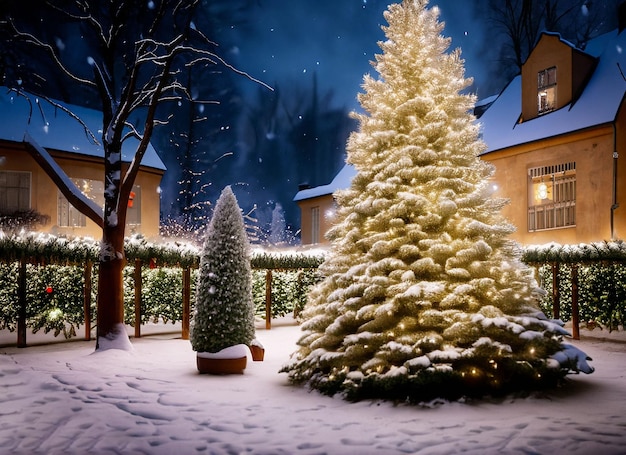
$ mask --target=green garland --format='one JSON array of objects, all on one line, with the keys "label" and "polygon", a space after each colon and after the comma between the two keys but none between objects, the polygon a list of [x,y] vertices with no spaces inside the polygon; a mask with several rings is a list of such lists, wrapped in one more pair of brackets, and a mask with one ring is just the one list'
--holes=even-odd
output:
[{"label": "green garland", "polygon": [[615,241],[610,241],[596,242],[588,244],[570,245],[563,245],[555,243],[551,243],[544,245],[533,245],[525,247],[522,256],[522,261],[528,264],[535,264],[558,263],[567,264],[603,262],[626,262],[626,243],[620,239]]},{"label": "green garland", "polygon": [[[28,233],[21,235],[7,235],[0,231],[0,261],[7,263],[23,261],[36,264],[82,265],[88,262],[97,263],[99,255],[99,242],[91,238],[65,238],[43,233]],[[151,263],[160,267],[198,268],[199,263],[200,249],[193,244],[180,241],[161,243],[150,242],[141,235],[136,235],[125,239],[125,255],[129,263],[138,259],[146,264]],[[286,270],[309,269],[317,268],[325,259],[322,253],[270,253],[259,251],[254,251],[251,258],[252,269],[267,269]]]},{"label": "green garland", "polygon": [[[22,261],[47,267],[29,267],[28,324],[34,331],[43,330],[72,336],[84,322],[82,304],[82,276],[84,264],[90,263],[97,265],[100,242],[89,238],[68,238],[39,233],[6,235],[0,232],[0,288],[0,329],[15,330],[17,307],[16,303],[17,263]],[[551,264],[560,264],[561,311],[563,315],[571,314],[571,290],[569,267],[579,266],[579,293],[581,321],[595,321],[613,330],[626,322],[626,248],[624,241],[607,241],[588,244],[572,245],[549,244],[524,247],[521,260],[536,267],[542,285],[551,289],[552,276]],[[161,320],[171,322],[180,321],[179,295],[182,284],[182,268],[197,269],[199,261],[199,248],[192,244],[183,242],[156,243],[148,241],[140,235],[125,239],[125,253],[129,263],[125,273],[125,300],[129,324],[134,322],[134,303],[133,262],[137,259],[142,262],[143,288],[142,322]],[[324,259],[324,254],[316,251],[305,253],[272,252],[253,250],[251,264],[254,271],[253,290],[257,316],[265,317],[265,270],[273,270],[272,291],[272,317],[279,317],[291,312],[298,313],[304,306],[309,288],[320,278],[317,269]],[[552,295],[549,291],[541,305],[548,315],[552,305]],[[94,267],[92,277],[92,302],[95,302],[97,267]],[[55,290],[53,295],[42,294],[45,282],[52,285]],[[70,288],[60,282],[66,283],[75,274]],[[148,263],[157,269],[147,268]],[[171,271],[160,270],[169,267]]]}]

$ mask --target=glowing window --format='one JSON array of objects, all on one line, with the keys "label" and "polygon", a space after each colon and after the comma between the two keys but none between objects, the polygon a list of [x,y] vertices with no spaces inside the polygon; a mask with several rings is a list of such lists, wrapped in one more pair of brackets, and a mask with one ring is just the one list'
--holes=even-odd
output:
[{"label": "glowing window", "polygon": [[[75,208],[69,202],[62,193],[58,191],[57,205],[58,227],[86,227],[86,217]],[[89,179],[72,179],[82,193],[101,207],[104,205],[104,195],[103,197],[104,186],[103,182]]]},{"label": "glowing window", "polygon": [[570,162],[557,165],[543,166],[529,169],[528,178],[529,195],[528,220],[528,231],[534,231],[575,226],[576,222],[575,212],[576,200],[576,169],[575,162]]},{"label": "glowing window", "polygon": [[[63,194],[59,190],[58,195],[58,226],[63,227],[86,227],[86,217],[70,204]],[[102,208],[104,205],[104,185],[102,181],[87,179],[72,179],[82,193]],[[127,225],[141,225],[141,187],[135,184],[129,198],[127,212]]]},{"label": "glowing window", "polygon": [[538,72],[538,113],[541,114],[549,112],[555,109],[557,92],[556,87],[556,67],[552,67]]}]

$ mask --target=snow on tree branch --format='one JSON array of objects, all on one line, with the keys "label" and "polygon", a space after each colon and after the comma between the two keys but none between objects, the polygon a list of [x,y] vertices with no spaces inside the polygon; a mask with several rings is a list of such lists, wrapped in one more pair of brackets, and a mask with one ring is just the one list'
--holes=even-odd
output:
[{"label": "snow on tree branch", "polygon": [[80,192],[76,186],[62,169],[51,156],[46,149],[42,147],[26,132],[23,140],[30,154],[44,170],[71,204],[78,209],[99,226],[103,227],[102,209],[93,201]]},{"label": "snow on tree branch", "polygon": [[78,76],[73,72],[67,68],[59,58],[50,44],[42,41],[30,33],[20,31],[15,25],[13,21],[9,19],[7,22],[15,35],[16,38],[22,38],[26,43],[30,43],[44,50],[52,59],[57,67],[67,76],[76,81],[89,86],[94,86],[93,82],[87,79],[82,78]]}]

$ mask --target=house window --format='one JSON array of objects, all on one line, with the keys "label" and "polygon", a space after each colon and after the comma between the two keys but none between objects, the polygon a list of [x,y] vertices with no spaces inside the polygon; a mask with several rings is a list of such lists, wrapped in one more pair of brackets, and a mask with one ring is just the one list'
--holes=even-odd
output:
[{"label": "house window", "polygon": [[575,162],[570,162],[557,165],[537,167],[529,169],[528,180],[529,193],[528,226],[528,231],[534,231],[575,226],[576,222],[575,214],[576,194],[576,173]]},{"label": "house window", "polygon": [[[58,227],[86,227],[86,217],[70,204],[63,194],[59,190],[57,201]],[[104,204],[104,185],[102,181],[86,179],[71,179],[82,193],[102,208]]]},{"label": "house window", "polygon": [[549,112],[555,109],[556,103],[556,67],[552,67],[538,72],[538,113],[541,114]]},{"label": "house window", "polygon": [[20,211],[25,211],[31,209],[30,202],[31,174],[28,172],[6,171],[0,171],[0,213],[12,213]]},{"label": "house window", "polygon": [[[58,197],[58,225],[61,227],[86,227],[86,217],[70,204],[63,194],[59,190]],[[72,179],[82,193],[102,208],[104,205],[104,185],[102,181],[86,179]],[[141,225],[141,187],[135,184],[129,198],[127,213],[127,225]]]},{"label": "house window", "polygon": [[311,243],[315,244],[320,242],[320,207],[311,207]]}]

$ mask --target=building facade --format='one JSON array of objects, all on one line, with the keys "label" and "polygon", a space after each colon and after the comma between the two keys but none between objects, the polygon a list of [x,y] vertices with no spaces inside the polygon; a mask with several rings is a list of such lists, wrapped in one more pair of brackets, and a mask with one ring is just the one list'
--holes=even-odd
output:
[{"label": "building facade", "polygon": [[[626,238],[626,39],[626,33],[619,29],[589,41],[584,50],[577,48],[554,33],[543,33],[524,65],[520,75],[513,79],[484,112],[479,120],[487,150],[480,158],[494,164],[496,170],[493,182],[496,196],[510,200],[502,213],[518,229],[511,237],[523,244],[538,244],[552,242],[571,244]],[[300,207],[302,215],[302,244],[325,243],[324,234],[332,222],[319,216],[333,209],[332,193],[337,189],[348,187],[350,178],[337,179],[331,184],[298,192],[295,199]],[[340,174],[354,175],[354,170],[347,164]]]},{"label": "building facade", "polygon": [[[49,152],[55,162],[76,185],[80,191],[102,207],[104,203],[104,174],[103,149],[98,142],[102,127],[101,112],[77,106],[65,105],[77,118],[32,95],[26,94],[20,95],[3,87],[0,90],[0,216],[8,218],[29,212],[38,214],[41,221],[32,225],[37,230],[61,235],[100,238],[102,234],[101,228],[76,210],[59,190],[54,182],[27,151],[28,144],[24,140],[26,134]],[[137,233],[149,237],[159,236],[160,206],[160,182],[165,171],[165,167],[153,148],[149,147],[143,160],[128,205],[127,234]],[[131,156],[134,151],[132,142],[122,148]],[[129,159],[123,156],[123,162],[128,163]],[[86,130],[85,125],[93,136]]]},{"label": "building facade", "polygon": [[494,164],[496,194],[511,201],[502,212],[518,229],[512,236],[523,244],[538,244],[552,242],[567,244],[585,243],[626,237],[626,114],[625,103],[626,83],[620,69],[626,67],[626,58],[621,51],[626,45],[626,34],[616,30],[589,42],[584,51],[576,48],[556,34],[544,33],[523,66],[521,74],[510,83],[480,119],[483,129],[483,138],[488,148],[481,158]]}]

